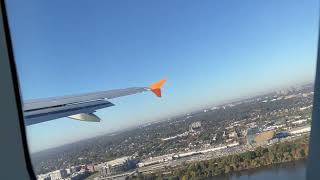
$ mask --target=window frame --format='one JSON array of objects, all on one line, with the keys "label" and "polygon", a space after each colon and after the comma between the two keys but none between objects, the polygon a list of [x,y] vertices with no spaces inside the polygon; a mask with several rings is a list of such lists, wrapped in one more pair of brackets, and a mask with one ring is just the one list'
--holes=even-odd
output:
[{"label": "window frame", "polygon": [[2,144],[0,148],[0,158],[2,162],[0,166],[1,171],[0,175],[0,179],[36,179],[31,160],[28,147],[26,133],[26,129],[24,123],[21,99],[18,79],[14,57],[10,34],[6,9],[4,0],[0,0],[0,5],[0,79],[0,101],[2,124],[0,127],[0,141]]},{"label": "window frame", "polygon": [[[0,179],[36,179],[36,176],[33,170],[27,142],[26,129],[24,124],[21,98],[20,93],[18,77],[14,57],[6,10],[5,4],[4,0],[0,0],[0,36],[1,40],[0,45],[0,83],[1,87],[0,94],[0,103],[2,120],[5,121],[0,128],[0,140],[3,144],[0,149],[0,159],[5,163],[0,163],[0,169],[3,171],[0,174]],[[309,154],[306,171],[306,180],[314,180],[318,179],[318,172],[320,165],[320,143],[317,142],[320,135],[320,65],[319,60],[320,56],[319,47],[319,34],[318,37],[318,47],[316,69],[316,74],[314,86],[314,95],[311,130],[309,148]]]}]

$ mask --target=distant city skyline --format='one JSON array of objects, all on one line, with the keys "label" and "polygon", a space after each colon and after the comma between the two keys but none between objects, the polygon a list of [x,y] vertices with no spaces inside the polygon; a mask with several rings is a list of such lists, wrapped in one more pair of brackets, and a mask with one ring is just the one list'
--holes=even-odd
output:
[{"label": "distant city skyline", "polygon": [[186,1],[164,1],[160,2],[140,1],[111,1],[97,2],[77,1],[77,3],[61,1],[7,1],[9,21],[23,100],[85,93],[113,89],[148,85],[160,79],[166,78],[168,82],[163,88],[163,98],[159,99],[147,93],[109,100],[117,106],[96,111],[103,121],[99,123],[79,122],[65,118],[27,127],[28,142],[32,153],[34,152],[148,122],[182,113],[216,103],[261,93],[283,87],[313,81],[315,74],[318,28],[318,1],[299,2],[285,1],[270,1],[266,3],[254,1],[226,2],[203,1],[197,3]]}]

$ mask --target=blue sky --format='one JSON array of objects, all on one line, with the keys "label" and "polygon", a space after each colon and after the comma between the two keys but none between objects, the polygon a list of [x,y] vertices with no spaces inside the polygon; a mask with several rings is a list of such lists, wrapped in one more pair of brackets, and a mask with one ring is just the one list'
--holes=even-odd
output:
[{"label": "blue sky", "polygon": [[54,1],[39,1],[9,0],[7,4],[14,49],[23,99],[32,99],[138,86],[146,86],[165,77],[168,81],[163,90],[163,98],[159,99],[148,93],[114,99],[112,101],[116,106],[98,111],[97,113],[104,121],[100,123],[79,122],[65,118],[27,127],[28,139],[31,151],[33,152],[127,127],[184,112],[200,107],[258,93],[272,89],[314,80],[315,70],[318,19],[318,1],[279,0],[269,1],[213,1],[209,0],[197,1],[173,0],[155,1],[103,0],[89,1],[85,0],[69,1],[58,0]]}]

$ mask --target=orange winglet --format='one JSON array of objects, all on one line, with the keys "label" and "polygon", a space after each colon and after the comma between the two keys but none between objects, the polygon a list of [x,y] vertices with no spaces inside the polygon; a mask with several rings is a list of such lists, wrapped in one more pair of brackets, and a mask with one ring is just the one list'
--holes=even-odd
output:
[{"label": "orange winglet", "polygon": [[166,81],[167,80],[161,80],[149,86],[150,90],[158,97],[161,97],[161,88],[164,84]]}]

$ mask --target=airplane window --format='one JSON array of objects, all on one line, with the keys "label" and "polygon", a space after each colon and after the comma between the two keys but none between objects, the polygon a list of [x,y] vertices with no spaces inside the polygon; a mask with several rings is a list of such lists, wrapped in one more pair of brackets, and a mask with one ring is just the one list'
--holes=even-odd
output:
[{"label": "airplane window", "polygon": [[28,1],[11,0],[6,2],[15,59],[17,66],[23,103],[23,109],[29,148],[34,170],[38,179],[46,180],[67,179],[71,180],[82,179],[94,180],[111,179],[225,179],[238,180],[261,179],[304,179],[305,175],[313,106],[314,83],[317,47],[319,4],[317,0],[301,1],[284,0],[280,1],[209,1],[141,1],[110,0],[106,1],[65,1],[61,0],[51,1],[32,0]]}]

